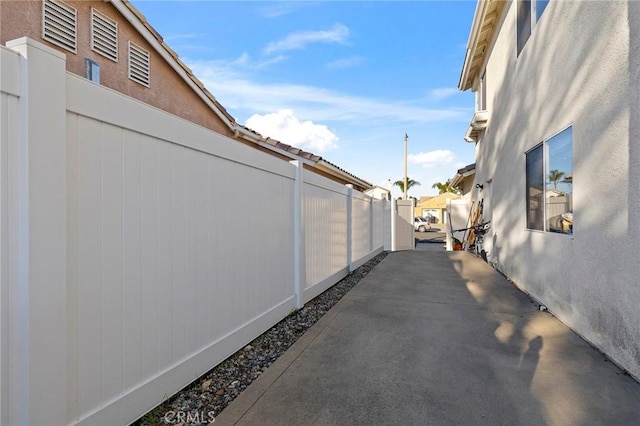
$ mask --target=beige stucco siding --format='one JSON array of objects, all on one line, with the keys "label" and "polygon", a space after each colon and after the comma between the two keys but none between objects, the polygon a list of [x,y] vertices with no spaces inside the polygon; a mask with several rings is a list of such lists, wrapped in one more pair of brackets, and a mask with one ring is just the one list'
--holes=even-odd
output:
[{"label": "beige stucco siding", "polygon": [[[640,66],[640,4],[636,2],[567,2],[550,2],[520,55],[516,55],[516,8],[513,2],[507,5],[503,22],[487,63],[489,126],[477,147],[476,182],[486,184],[480,197],[486,197],[485,211],[492,224],[492,234],[485,240],[492,261],[519,286],[547,305],[555,314],[636,376],[640,377],[640,298],[638,250],[640,246],[639,203],[640,161],[638,143],[640,139],[640,93],[638,81]],[[527,230],[525,202],[525,152],[568,126],[573,128],[574,236],[569,236]]]},{"label": "beige stucco siding", "polygon": [[[0,14],[2,21],[0,28],[0,44],[5,45],[7,41],[26,36],[37,40],[66,54],[67,71],[81,76],[85,75],[85,58],[92,59],[100,65],[100,84],[132,97],[197,124],[228,136],[234,135],[229,128],[213,111],[156,52],[129,22],[109,3],[98,1],[65,1],[64,3],[77,9],[77,53],[75,54],[48,42],[42,38],[42,0],[30,0],[28,1],[0,1]],[[92,7],[98,10],[108,17],[118,22],[118,63],[91,50],[90,37],[90,20]],[[150,75],[151,81],[148,88],[129,79],[127,60],[129,39],[151,53]]]}]

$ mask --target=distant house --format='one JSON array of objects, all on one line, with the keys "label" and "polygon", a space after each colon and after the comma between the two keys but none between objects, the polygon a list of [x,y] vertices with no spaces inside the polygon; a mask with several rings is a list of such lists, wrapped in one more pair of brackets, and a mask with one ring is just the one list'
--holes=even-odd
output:
[{"label": "distant house", "polygon": [[437,196],[429,197],[421,197],[415,207],[415,216],[430,217],[433,223],[446,223],[447,220],[445,215],[447,200],[454,199],[460,199],[459,195],[450,192],[446,192]]},{"label": "distant house", "polygon": [[364,193],[376,199],[385,200],[391,201],[391,190],[377,185],[374,185],[371,189],[364,191]]},{"label": "distant house", "polygon": [[350,184],[360,192],[372,188],[372,184],[325,160],[321,157],[264,136],[238,123],[194,75],[138,10],[128,0],[85,1],[59,0],[30,0],[26,1],[0,1],[0,44],[23,37],[37,40],[65,54],[67,71],[84,77],[104,86],[287,161],[296,160],[301,161],[305,168],[342,184]]},{"label": "distant house", "polygon": [[[422,209],[418,209],[418,206],[423,205],[429,200],[430,200],[436,197],[434,196],[421,196],[417,201],[416,199],[415,208],[415,212],[414,216],[421,217],[427,217],[429,214],[428,210],[422,211]],[[436,212],[432,212],[432,216],[436,216]]]},{"label": "distant house", "polygon": [[[550,311],[636,377],[640,379],[640,294],[638,290],[640,233],[640,58],[640,3],[635,1],[606,2],[533,0],[493,1],[480,0],[477,4],[459,84],[459,90],[470,90],[476,93],[475,110],[464,139],[476,145],[475,184],[470,195],[473,200],[484,199],[484,220],[491,220],[491,229],[485,239],[488,260],[519,287],[548,307]],[[515,334],[529,329],[532,319],[519,321]]]},{"label": "distant house", "polygon": [[458,170],[451,182],[451,187],[455,188],[460,191],[461,198],[467,198],[471,197],[472,190],[475,184],[475,170],[477,164],[473,163]]}]

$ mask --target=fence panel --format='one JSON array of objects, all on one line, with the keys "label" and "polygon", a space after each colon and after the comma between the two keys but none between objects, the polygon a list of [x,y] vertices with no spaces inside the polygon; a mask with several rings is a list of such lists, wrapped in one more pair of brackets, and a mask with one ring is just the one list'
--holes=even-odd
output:
[{"label": "fence panel", "polygon": [[371,244],[371,198],[366,195],[354,190],[353,193],[352,239],[353,237],[352,250],[352,259],[354,263],[363,258],[372,251]]},{"label": "fence panel", "polygon": [[373,209],[373,233],[372,237],[373,241],[373,248],[375,249],[379,247],[384,246],[384,212],[385,200],[375,200],[374,198],[372,207]]},{"label": "fence panel", "polygon": [[[292,256],[292,174],[290,165],[274,159],[275,169],[266,170],[225,158],[223,146],[217,147],[218,155],[196,149],[180,140],[169,141],[149,134],[150,130],[125,128],[110,117],[92,117],[68,112],[70,223],[76,224],[69,233],[70,264],[76,271],[70,278],[70,359],[71,419],[85,419],[88,423],[102,419],[95,410],[107,401],[123,399],[169,370],[192,363],[195,371],[201,366],[190,361],[203,351],[209,351],[208,367],[238,349],[238,343],[224,344],[224,340],[249,324],[256,323],[252,336],[270,327],[276,321],[259,318],[277,309],[278,320],[293,307]],[[207,137],[210,144],[226,144],[224,138],[176,119],[185,141]],[[165,395],[176,391],[195,376],[182,376],[181,382],[144,387],[144,393],[154,394],[156,403]],[[146,108],[141,114],[160,115],[145,122],[153,123],[174,118]],[[131,108],[130,100],[121,97],[113,109],[125,111]],[[98,92],[91,95],[92,102],[115,102]],[[251,150],[235,143],[228,147]]]},{"label": "fence panel", "polygon": [[303,232],[305,255],[305,264],[306,276],[304,284],[305,292],[305,301],[309,300],[336,282],[347,273],[347,211],[348,191],[346,187],[316,174],[306,172],[304,176],[304,183],[302,192],[303,214]]},{"label": "fence panel", "polygon": [[[30,121],[30,114],[22,114],[20,99],[22,60],[16,53],[0,47],[0,316],[0,424],[38,422],[56,408],[55,423],[82,424],[128,424],[279,321],[296,306],[295,232],[294,217],[302,207],[301,259],[303,299],[308,302],[382,249],[388,225],[389,207],[315,173],[303,172],[301,181],[293,165],[71,74],[64,74],[64,57],[46,46],[26,44],[31,55],[54,54],[59,77],[48,76],[60,90],[46,115],[50,120]],[[30,253],[45,254],[47,247],[66,247],[51,265],[38,269],[37,281],[28,274],[18,276],[21,267],[32,268]],[[58,146],[54,180],[46,185],[48,169],[14,161],[29,158],[38,166],[53,151],[48,131],[55,127]],[[31,386],[47,368],[60,376],[54,399],[45,388]],[[41,206],[58,195],[55,220],[29,234],[44,216],[52,214]],[[29,352],[40,335],[56,341],[57,348],[47,351]],[[52,291],[51,280],[41,272],[55,267],[66,273],[56,275],[55,297],[31,289]],[[29,82],[37,82],[47,67],[29,67]],[[18,251],[19,239],[31,235],[27,256]],[[40,189],[29,187],[21,172],[37,176]],[[301,182],[301,203],[294,207],[294,192]],[[26,201],[36,194],[37,213]],[[52,310],[59,313],[58,321],[49,325]],[[19,407],[12,416],[7,407]],[[43,396],[51,400],[42,408]],[[47,315],[40,314],[46,301]]]}]

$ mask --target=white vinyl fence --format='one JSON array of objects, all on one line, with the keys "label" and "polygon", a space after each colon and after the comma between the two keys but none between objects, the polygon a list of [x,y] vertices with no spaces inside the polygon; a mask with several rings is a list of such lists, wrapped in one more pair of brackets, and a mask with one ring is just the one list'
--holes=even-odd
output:
[{"label": "white vinyl fence", "polygon": [[379,201],[304,169],[300,162],[286,162],[66,72],[63,55],[30,39],[20,39],[0,49],[0,306],[0,420],[2,424],[128,424],[215,365],[388,246],[391,209],[389,202]]}]

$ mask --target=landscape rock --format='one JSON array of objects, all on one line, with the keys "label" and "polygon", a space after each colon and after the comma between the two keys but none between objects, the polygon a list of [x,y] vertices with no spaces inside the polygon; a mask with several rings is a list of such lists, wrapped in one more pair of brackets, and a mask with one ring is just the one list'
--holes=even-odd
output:
[{"label": "landscape rock", "polygon": [[[301,309],[292,313],[244,347],[209,371],[145,416],[132,424],[136,426],[177,425],[167,421],[164,417],[168,411],[197,412],[213,412],[215,417],[259,376],[307,330],[313,325],[350,290],[379,263],[386,257],[387,253],[383,252],[369,261],[327,290],[309,302]],[[155,422],[148,419],[160,419]]]}]

